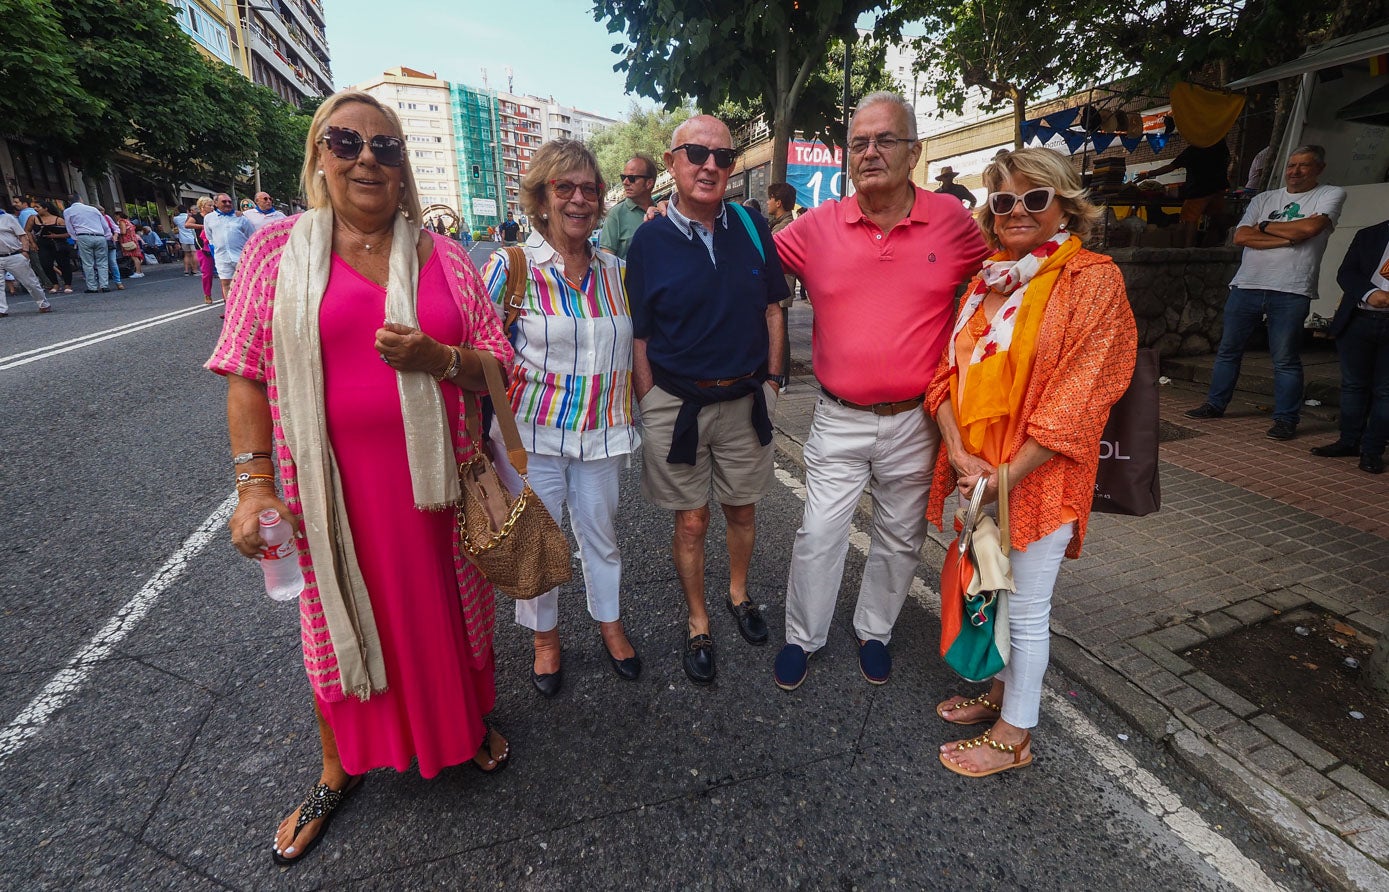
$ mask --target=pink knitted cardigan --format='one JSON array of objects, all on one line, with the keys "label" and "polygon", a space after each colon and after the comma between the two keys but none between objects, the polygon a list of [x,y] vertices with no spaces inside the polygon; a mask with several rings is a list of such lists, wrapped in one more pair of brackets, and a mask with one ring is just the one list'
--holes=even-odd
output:
[{"label": "pink knitted cardigan", "polygon": [[[274,447],[286,505],[302,520],[294,459],[287,447],[281,422],[271,330],[279,261],[296,219],[292,218],[264,226],[245,246],[227,303],[222,335],[206,368],[221,375],[236,375],[265,384],[272,418]],[[430,232],[463,324],[465,345],[491,352],[508,368],[514,355],[479,275],[460,244]],[[306,670],[315,693],[326,702],[339,702],[347,697],[341,686],[337,662],[322,609],[311,555],[301,542],[300,561],[307,583],[299,602],[302,647]],[[494,590],[477,569],[463,557],[454,536],[453,560],[472,659],[479,668],[489,661],[494,619]],[[465,390],[461,399],[454,448],[459,460],[470,456],[474,448],[464,429],[465,403],[478,400],[478,394]]]}]

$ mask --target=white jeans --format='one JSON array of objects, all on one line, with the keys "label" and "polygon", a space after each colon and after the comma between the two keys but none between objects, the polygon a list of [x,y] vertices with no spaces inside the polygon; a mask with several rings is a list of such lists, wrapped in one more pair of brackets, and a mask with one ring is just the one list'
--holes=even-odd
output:
[{"label": "white jeans", "polygon": [[1008,597],[1008,615],[1011,651],[1008,664],[996,677],[1005,684],[1001,719],[1016,727],[1029,729],[1038,725],[1043,679],[1048,665],[1050,636],[1049,616],[1054,587],[1067,546],[1074,533],[1074,523],[1067,523],[1052,533],[1030,544],[1025,551],[1012,550],[1010,558],[1016,591]]},{"label": "white jeans", "polygon": [[852,518],[865,485],[871,485],[873,512],[871,537],[853,623],[859,639],[888,642],[912,582],[926,532],[925,511],[938,439],[938,427],[923,410],[910,410],[890,417],[845,407],[821,396],[804,449],[807,497],[802,524],[795,537],[788,582],[786,620],[786,641],[812,653],[825,645],[843,575]]},{"label": "white jeans", "polygon": [[[582,461],[577,459],[530,453],[528,457],[528,479],[532,488],[558,523],[567,504],[571,525],[578,543],[590,615],[597,622],[611,622],[619,619],[619,594],[621,571],[621,557],[617,542],[614,523],[619,493],[619,474],[627,459],[623,456]],[[535,598],[516,602],[516,623],[536,631],[545,632],[556,628],[558,619],[558,588]]]},{"label": "white jeans", "polygon": [[[38,304],[41,309],[49,306],[43,288],[33,270],[28,257],[21,253],[15,253],[6,257],[0,257],[0,280],[4,279],[4,273],[9,272]],[[0,284],[0,313],[8,312],[6,289]]]}]

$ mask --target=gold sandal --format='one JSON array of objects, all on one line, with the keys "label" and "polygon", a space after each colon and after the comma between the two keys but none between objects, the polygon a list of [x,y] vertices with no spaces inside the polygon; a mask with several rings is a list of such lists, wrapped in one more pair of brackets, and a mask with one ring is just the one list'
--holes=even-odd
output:
[{"label": "gold sandal", "polygon": [[968,777],[978,778],[1029,765],[1033,762],[1031,752],[1024,759],[1021,752],[1028,748],[1031,742],[1030,731],[1025,731],[1023,739],[1017,744],[1004,744],[991,738],[987,729],[981,736],[957,743],[957,750],[967,750],[986,745],[992,749],[1013,755],[1013,762],[979,772],[971,771],[947,759],[944,751],[938,755],[941,763],[952,772]]},{"label": "gold sandal", "polygon": [[[948,700],[937,705],[936,710],[937,715],[945,721],[954,724],[965,726],[995,721],[1001,713],[1001,707],[989,700],[986,694],[982,694],[973,698],[961,701],[946,709]],[[985,717],[967,721],[953,719],[946,713],[952,713],[971,706],[981,706],[994,713],[993,717]]]}]

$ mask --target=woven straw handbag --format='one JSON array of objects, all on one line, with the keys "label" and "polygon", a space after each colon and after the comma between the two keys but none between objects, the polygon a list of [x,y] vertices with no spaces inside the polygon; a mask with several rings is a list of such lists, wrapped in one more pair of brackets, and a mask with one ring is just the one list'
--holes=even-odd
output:
[{"label": "woven straw handbag", "polygon": [[523,482],[520,494],[513,497],[500,479],[484,446],[480,413],[475,401],[467,400],[465,428],[476,449],[472,458],[460,463],[458,471],[463,496],[456,513],[462,552],[499,591],[515,600],[529,600],[572,580],[571,552],[567,538],[526,481],[528,458],[520,439],[513,412],[503,384],[500,364],[490,352],[474,350],[481,360],[488,387],[509,460]]}]

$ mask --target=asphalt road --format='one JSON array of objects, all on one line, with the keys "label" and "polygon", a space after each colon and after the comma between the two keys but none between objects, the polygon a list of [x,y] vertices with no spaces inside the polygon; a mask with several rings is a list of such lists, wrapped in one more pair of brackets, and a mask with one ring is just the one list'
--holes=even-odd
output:
[{"label": "asphalt road", "polygon": [[[801,517],[800,471],[791,455],[779,455],[778,483],[762,504],[751,589],[773,625],[772,646],[747,647],[722,609],[713,614],[721,671],[716,686],[696,690],[678,668],[684,611],[668,553],[671,519],[640,500],[636,466],[626,473],[619,534],[626,560],[623,616],[647,667],[638,683],[623,682],[611,672],[576,586],[562,597],[566,688],[555,701],[542,701],[528,685],[529,642],[503,609],[497,634],[498,707],[492,718],[513,742],[514,765],[496,778],[458,767],[427,783],[414,774],[374,771],[306,863],[281,871],[268,858],[273,828],[317,777],[318,750],[294,609],[265,598],[256,568],[231,549],[223,522],[230,485],[221,379],[201,369],[219,331],[218,308],[204,309],[196,280],[158,268],[120,294],[56,297],[57,312],[42,316],[20,299],[0,328],[0,514],[7,551],[0,591],[0,888],[680,888],[1221,889],[1314,888],[1301,869],[1085,691],[1061,676],[1052,677],[1031,768],[983,780],[960,779],[937,764],[936,746],[959,735],[935,718],[933,704],[960,687],[935,655],[930,568],[923,564],[920,597],[908,601],[894,638],[895,673],[887,686],[871,687],[858,675],[846,596],[830,640],[800,691],[781,693],[771,682],[791,539]],[[710,549],[710,591],[726,580],[726,560]],[[863,556],[850,549],[845,592],[855,592]]]}]

